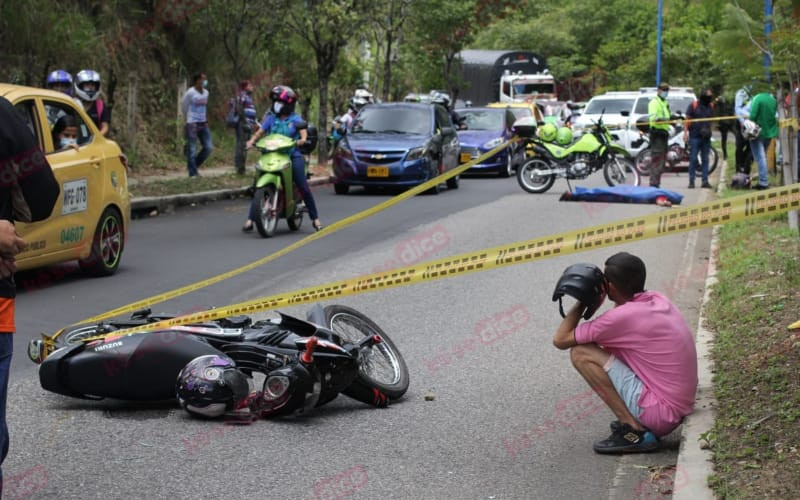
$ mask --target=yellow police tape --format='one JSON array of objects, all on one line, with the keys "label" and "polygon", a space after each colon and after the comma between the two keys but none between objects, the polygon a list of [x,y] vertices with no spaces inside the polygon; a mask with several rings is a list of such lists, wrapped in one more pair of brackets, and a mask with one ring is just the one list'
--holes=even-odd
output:
[{"label": "yellow police tape", "polygon": [[205,322],[229,316],[253,313],[266,310],[398,287],[538,260],[688,231],[721,224],[781,213],[800,208],[800,183],[792,185],[755,192],[644,216],[640,216],[581,229],[523,241],[404,267],[261,298],[221,308],[195,313],[138,327],[112,332],[111,337],[168,328],[180,325]]},{"label": "yellow police tape", "polygon": [[[498,153],[508,146],[511,141],[507,141],[469,162],[463,164],[375,206],[329,225],[324,230],[310,235],[278,251],[251,263],[202,281],[198,282],[138,301],[106,312],[81,321],[71,326],[89,323],[96,323],[114,317],[148,307],[155,304],[166,301],[209,286],[251,270],[287,254],[296,249],[380,212],[411,197],[423,192],[461,173]],[[42,335],[48,348],[53,348],[52,340],[58,337],[65,329],[63,329],[50,336]]]}]

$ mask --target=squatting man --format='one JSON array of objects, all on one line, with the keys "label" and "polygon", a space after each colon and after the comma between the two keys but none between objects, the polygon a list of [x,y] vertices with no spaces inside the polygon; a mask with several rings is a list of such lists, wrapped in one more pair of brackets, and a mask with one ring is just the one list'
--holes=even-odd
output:
[{"label": "squatting man", "polygon": [[[680,424],[685,416],[692,412],[697,384],[697,365],[694,339],[682,314],[670,300],[659,292],[645,290],[646,268],[641,259],[624,251],[607,258],[603,272],[591,264],[578,264],[568,267],[557,284],[553,298],[560,301],[565,293],[578,300],[563,318],[552,341],[558,349],[569,349],[572,364],[618,419],[611,423],[612,432],[610,438],[593,443],[596,453],[625,453],[651,451],[659,448],[659,438],[668,434]],[[593,320],[589,320],[607,296],[616,306]],[[581,317],[589,321],[580,323]]]}]

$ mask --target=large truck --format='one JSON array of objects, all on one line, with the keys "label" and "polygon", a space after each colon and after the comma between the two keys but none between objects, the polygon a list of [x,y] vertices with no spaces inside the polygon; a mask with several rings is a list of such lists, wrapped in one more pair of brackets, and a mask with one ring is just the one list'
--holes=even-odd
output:
[{"label": "large truck", "polygon": [[469,101],[476,106],[481,106],[491,102],[522,102],[532,100],[557,100],[556,83],[547,67],[545,58],[533,52],[517,50],[513,51],[501,50],[463,50],[457,55],[460,61],[462,77],[465,83],[464,87],[459,89],[458,98],[464,101]]}]

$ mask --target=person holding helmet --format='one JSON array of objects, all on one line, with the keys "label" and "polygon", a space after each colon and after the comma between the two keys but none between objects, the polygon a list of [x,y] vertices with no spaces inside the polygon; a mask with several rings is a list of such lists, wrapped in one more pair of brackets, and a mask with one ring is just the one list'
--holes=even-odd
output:
[{"label": "person holding helmet", "polygon": [[[621,251],[607,258],[603,272],[591,265],[575,265],[568,268],[557,284],[553,298],[554,302],[567,294],[578,300],[564,317],[553,339],[554,346],[562,350],[569,349],[572,364],[618,419],[611,423],[612,434],[609,438],[594,443],[594,451],[601,454],[651,451],[659,447],[659,438],[672,432],[693,409],[697,384],[697,358],[694,339],[683,315],[667,297],[658,292],[645,290],[646,268],[641,258]],[[600,306],[606,295],[616,306],[592,320],[588,320]],[[581,317],[589,321],[579,324]]]},{"label": "person holding helmet", "polygon": [[76,75],[75,82],[75,92],[77,97],[84,109],[92,120],[97,126],[102,136],[108,136],[111,115],[110,107],[106,106],[102,98],[100,89],[101,81],[99,73],[93,70],[86,69],[81,71]]},{"label": "person holding helmet", "polygon": [[[272,104],[261,125],[253,134],[246,144],[247,149],[252,148],[256,141],[264,134],[280,134],[296,140],[296,146],[302,146],[308,140],[307,123],[294,111],[298,96],[289,86],[279,85],[271,89],[270,96]],[[292,172],[293,182],[298,186],[312,222],[313,227],[318,231],[323,227],[319,218],[314,198],[307,181],[304,158],[298,147],[294,147],[291,152]],[[253,221],[257,215],[257,204],[255,199],[250,208],[248,217],[242,229],[245,233],[253,230]]]},{"label": "person holding helmet", "polygon": [[46,82],[46,88],[52,90],[62,92],[72,97],[73,84],[73,80],[70,73],[62,69],[58,69],[51,72],[48,76]]}]

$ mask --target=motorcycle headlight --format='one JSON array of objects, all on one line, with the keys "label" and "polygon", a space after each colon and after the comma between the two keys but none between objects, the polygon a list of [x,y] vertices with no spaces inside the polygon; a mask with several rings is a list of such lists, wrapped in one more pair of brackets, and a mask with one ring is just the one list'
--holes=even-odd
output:
[{"label": "motorcycle headlight", "polygon": [[271,401],[276,400],[284,396],[289,388],[290,382],[288,377],[281,375],[271,375],[264,381],[262,398],[267,401]]},{"label": "motorcycle headlight", "polygon": [[426,147],[417,147],[419,148],[414,148],[409,151],[406,156],[406,161],[411,161],[419,159],[424,157],[426,153]]},{"label": "motorcycle headlight", "polygon": [[482,145],[483,150],[484,149],[492,149],[498,146],[504,142],[503,138],[502,137],[498,137],[489,141]]}]

